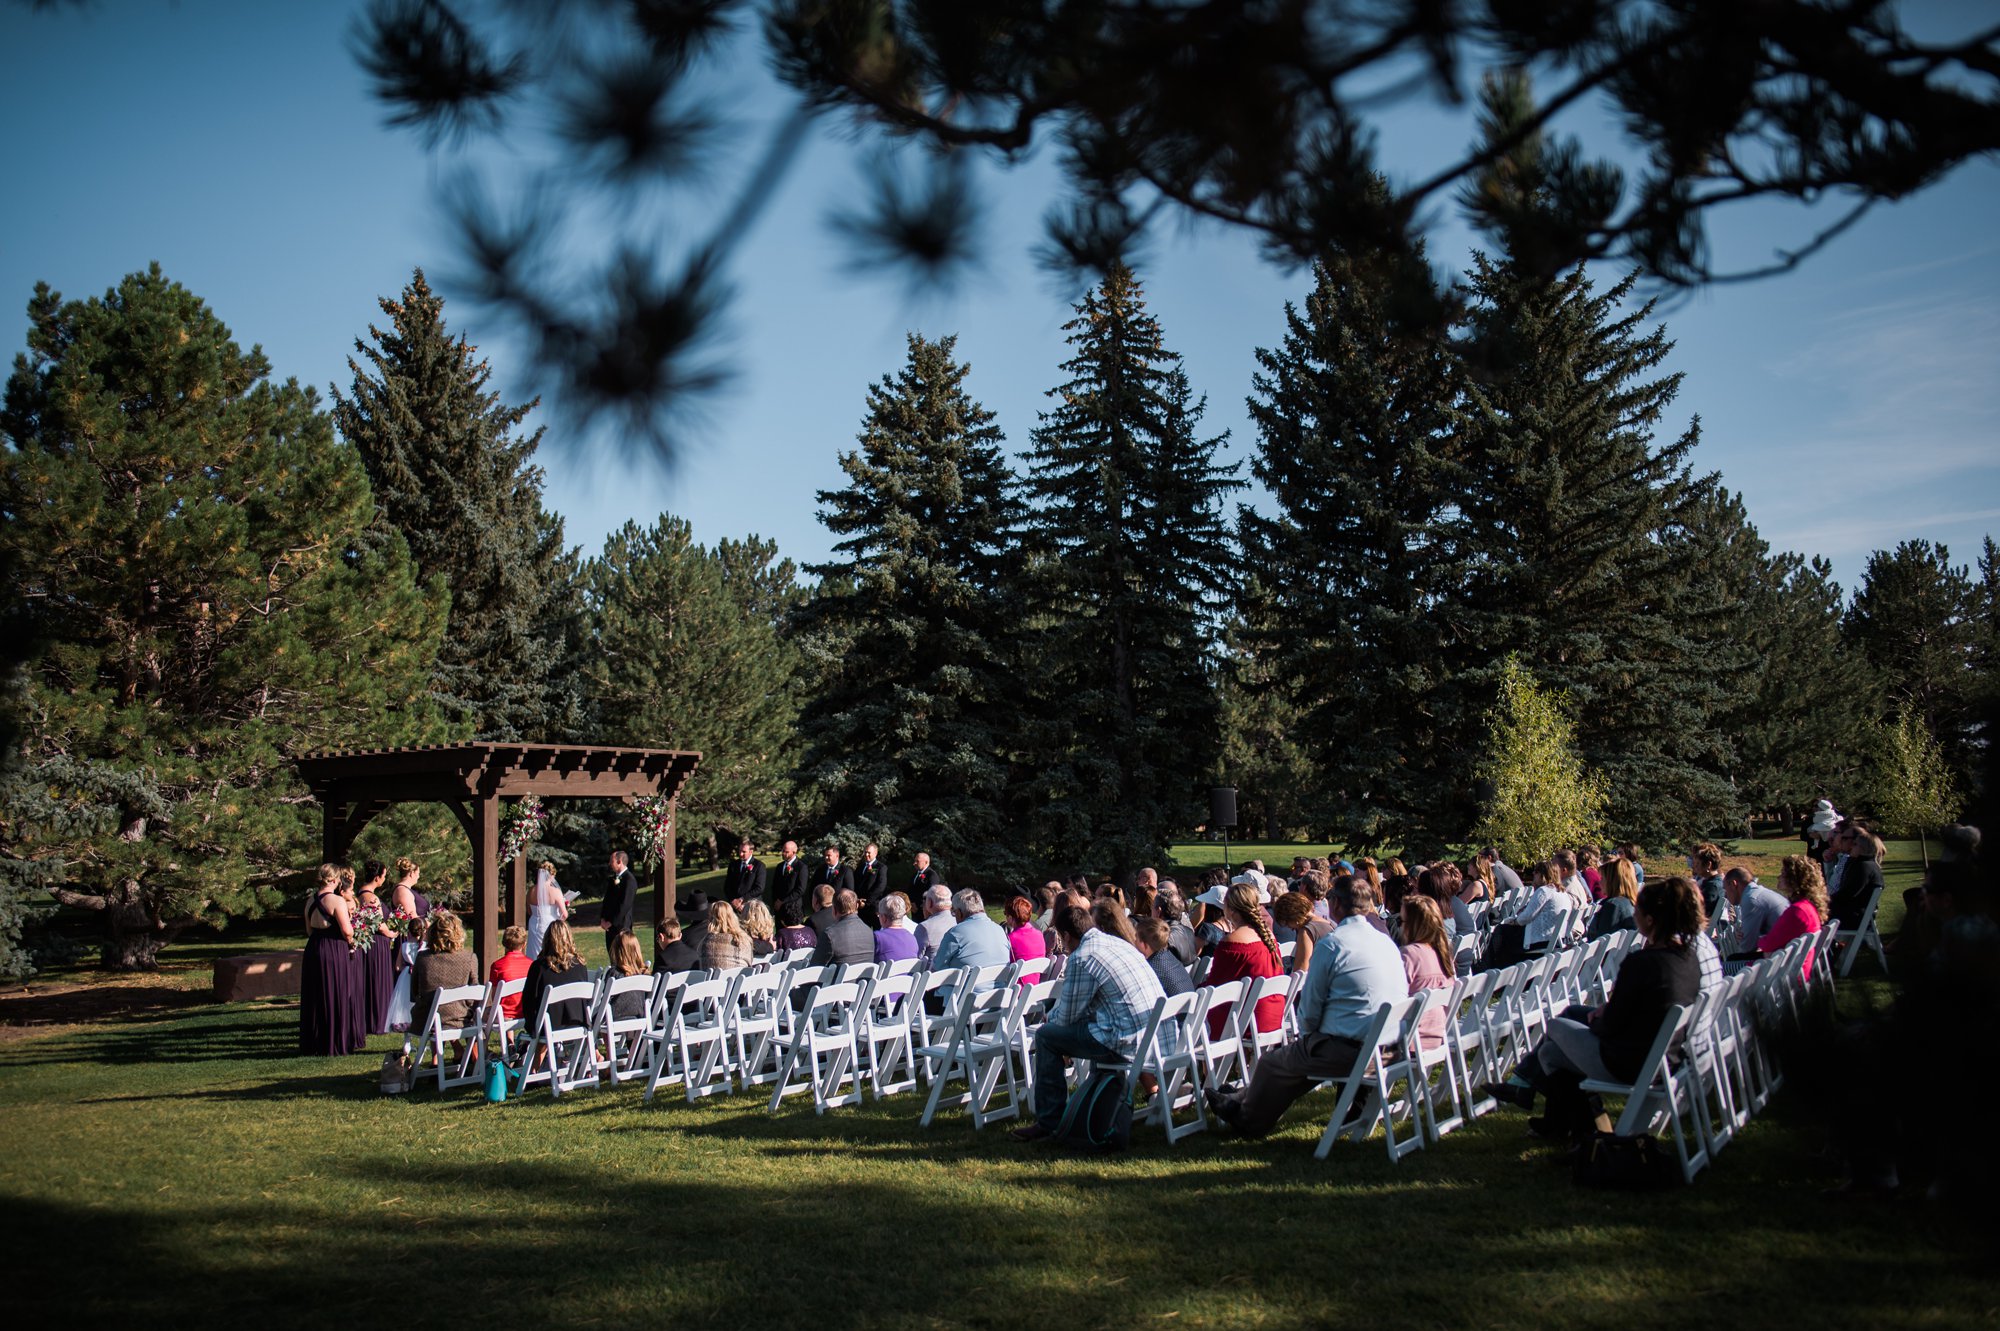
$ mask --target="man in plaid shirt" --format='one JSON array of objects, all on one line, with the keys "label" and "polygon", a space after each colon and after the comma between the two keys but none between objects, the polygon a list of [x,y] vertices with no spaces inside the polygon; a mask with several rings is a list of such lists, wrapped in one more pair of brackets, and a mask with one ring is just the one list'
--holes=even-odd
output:
[{"label": "man in plaid shirt", "polygon": [[1016,1140],[1033,1141],[1053,1136],[1061,1123],[1068,1096],[1064,1065],[1072,1058],[1099,1063],[1128,1063],[1164,990],[1143,953],[1121,937],[1094,928],[1090,913],[1073,906],[1057,910],[1053,924],[1070,950],[1057,999],[1035,1037],[1035,1122],[1013,1131]]}]

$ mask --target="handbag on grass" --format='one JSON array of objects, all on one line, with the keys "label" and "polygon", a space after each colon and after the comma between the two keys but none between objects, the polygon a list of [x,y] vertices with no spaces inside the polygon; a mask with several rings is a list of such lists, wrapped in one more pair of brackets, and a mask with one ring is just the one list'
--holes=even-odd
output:
[{"label": "handbag on grass", "polygon": [[390,1051],[384,1055],[379,1076],[379,1090],[383,1095],[404,1094],[412,1089],[415,1079],[415,1063],[407,1051]]},{"label": "handbag on grass", "polygon": [[1599,1130],[1577,1148],[1574,1163],[1574,1177],[1578,1185],[1629,1190],[1656,1190],[1671,1187],[1683,1180],[1682,1172],[1671,1154],[1657,1138],[1650,1135],[1624,1136]]}]

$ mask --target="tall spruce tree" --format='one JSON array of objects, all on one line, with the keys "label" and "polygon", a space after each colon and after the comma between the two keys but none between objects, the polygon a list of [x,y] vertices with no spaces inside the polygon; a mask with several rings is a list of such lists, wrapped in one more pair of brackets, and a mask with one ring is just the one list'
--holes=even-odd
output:
[{"label": "tall spruce tree", "polygon": [[852,854],[871,839],[888,851],[929,851],[952,882],[1002,881],[1027,867],[1012,820],[1014,734],[1024,702],[1019,682],[1017,583],[1022,506],[994,416],[967,393],[968,366],[954,359],[955,338],[932,341],[911,335],[903,368],[870,387],[858,447],[839,457],[847,485],[819,493],[820,519],[836,538],[834,559],[810,569],[823,583],[798,616],[798,635],[819,670],[799,723],[804,747],[799,777],[818,819]]},{"label": "tall spruce tree", "polygon": [[403,535],[423,577],[442,577],[451,592],[451,616],[433,687],[441,703],[482,739],[547,741],[571,736],[582,725],[575,655],[581,636],[577,559],[564,545],[562,520],[542,507],[543,472],[532,461],[544,431],[519,432],[536,403],[508,407],[489,386],[491,368],[465,336],[447,331],[442,304],[418,269],[399,298],[379,301],[390,327],[369,329],[369,340],[356,339],[350,393],[334,392],[334,423],[366,463],[383,522]]},{"label": "tall spruce tree", "polygon": [[1266,595],[1252,626],[1271,681],[1298,713],[1297,734],[1315,768],[1315,821],[1325,833],[1356,847],[1390,846],[1422,855],[1463,834],[1474,813],[1469,778],[1483,701],[1459,680],[1467,648],[1454,598],[1463,576],[1454,517],[1461,471],[1448,430],[1459,377],[1448,347],[1436,338],[1402,333],[1399,313],[1413,297],[1428,300],[1429,271],[1420,254],[1396,267],[1377,257],[1332,256],[1319,265],[1303,311],[1288,304],[1286,338],[1276,350],[1260,350],[1249,410],[1260,436],[1252,470],[1273,497],[1269,511],[1245,507],[1240,518],[1245,563]]},{"label": "tall spruce tree", "polygon": [[41,284],[29,306],[28,352],[16,359],[0,416],[0,545],[15,574],[5,586],[6,618],[28,625],[34,644],[16,699],[22,747],[0,814],[0,855],[67,904],[98,912],[107,924],[106,963],[144,969],[182,928],[271,909],[319,850],[318,816],[289,760],[314,748],[428,742],[448,737],[425,687],[444,627],[444,594],[419,586],[401,538],[366,539],[375,513],[361,459],[336,441],[313,393],[292,381],[273,385],[261,350],[241,351],[220,319],[155,265],[94,300],[67,302]]},{"label": "tall spruce tree", "polygon": [[649,529],[630,522],[609,536],[602,555],[584,565],[592,645],[584,671],[592,707],[606,729],[632,744],[699,751],[703,762],[681,797],[679,838],[700,843],[719,825],[739,835],[761,836],[775,829],[790,808],[793,731],[797,710],[797,654],[779,631],[799,594],[791,561],[779,559],[773,542],[750,537],[710,551],[694,541],[687,521],[665,514]]},{"label": "tall spruce tree", "polygon": [[1157,856],[1170,837],[1200,820],[1200,788],[1214,775],[1220,744],[1214,641],[1218,602],[1235,584],[1233,551],[1222,513],[1223,498],[1241,484],[1214,457],[1222,438],[1199,435],[1202,411],[1132,272],[1118,265],[1078,304],[1066,328],[1073,353],[1027,453],[1038,574],[1032,579],[1038,699],[1034,712],[1034,820],[1042,850],[1052,859],[1102,868],[1136,867]]},{"label": "tall spruce tree", "polygon": [[1913,539],[1871,555],[1843,622],[1843,637],[1881,673],[1889,703],[1880,708],[1884,722],[1900,707],[1909,707],[1941,747],[1962,783],[1971,776],[1977,763],[1979,681],[1975,664],[1979,637],[1976,587],[1965,565],[1953,566],[1947,546]]}]

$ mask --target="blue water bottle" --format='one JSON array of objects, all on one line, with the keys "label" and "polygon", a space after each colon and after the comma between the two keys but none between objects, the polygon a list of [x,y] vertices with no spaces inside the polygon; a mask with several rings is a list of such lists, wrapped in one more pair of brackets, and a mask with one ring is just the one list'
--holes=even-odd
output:
[{"label": "blue water bottle", "polygon": [[486,1064],[485,1073],[485,1096],[488,1103],[503,1103],[507,1098],[507,1072],[504,1062],[497,1058],[489,1058]]}]

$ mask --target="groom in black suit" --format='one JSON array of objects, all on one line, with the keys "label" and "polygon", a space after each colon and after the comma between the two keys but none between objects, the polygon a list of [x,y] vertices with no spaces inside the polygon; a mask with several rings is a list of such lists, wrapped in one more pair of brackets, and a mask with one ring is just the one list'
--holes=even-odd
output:
[{"label": "groom in black suit", "polygon": [[765,867],[755,858],[753,844],[745,838],[737,849],[737,858],[731,862],[726,874],[724,896],[740,914],[749,901],[763,901],[765,890]]},{"label": "groom in black suit", "polygon": [[638,882],[635,874],[630,870],[628,856],[623,850],[613,850],[610,855],[610,866],[613,877],[612,884],[607,890],[601,914],[601,923],[606,934],[607,956],[612,937],[617,932],[631,932],[638,893]]}]

